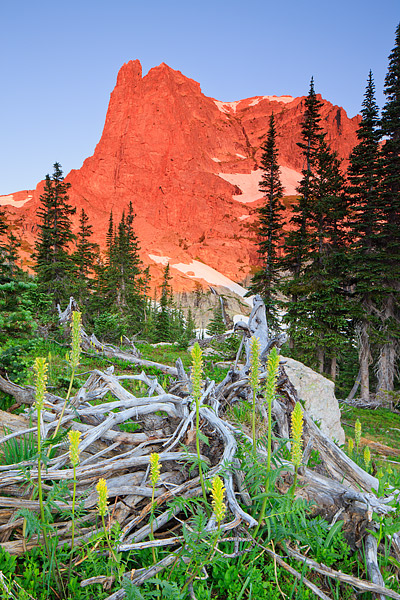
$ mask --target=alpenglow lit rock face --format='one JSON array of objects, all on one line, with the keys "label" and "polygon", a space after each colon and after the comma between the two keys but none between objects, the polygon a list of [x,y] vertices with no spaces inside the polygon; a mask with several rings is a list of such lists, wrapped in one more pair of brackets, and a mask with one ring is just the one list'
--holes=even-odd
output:
[{"label": "alpenglow lit rock face", "polygon": [[334,383],[300,362],[290,358],[282,357],[285,370],[290,381],[295,388],[299,397],[303,401],[306,410],[314,420],[319,423],[322,431],[341,446],[345,443],[345,434],[340,422],[340,409],[334,391]]},{"label": "alpenglow lit rock face", "polygon": [[[303,160],[298,146],[304,109],[304,98],[268,95],[232,102],[221,102],[204,95],[198,83],[163,64],[152,69],[143,78],[140,62],[136,60],[123,65],[119,72],[116,85],[111,95],[103,133],[93,155],[86,160],[81,168],[70,172],[66,180],[71,183],[70,202],[77,207],[74,225],[77,229],[81,208],[85,209],[94,228],[95,240],[104,248],[110,210],[116,224],[131,200],[137,216],[134,224],[141,245],[143,262],[150,265],[155,275],[162,273],[162,265],[148,256],[170,257],[175,289],[193,289],[194,281],[180,270],[173,268],[173,264],[190,265],[194,259],[202,262],[237,282],[242,282],[257,259],[252,226],[255,217],[252,211],[262,196],[258,190],[260,148],[267,135],[270,114],[274,111],[283,184],[288,195],[293,195],[303,166]],[[321,125],[327,133],[327,140],[345,161],[355,143],[359,117],[349,119],[343,109],[323,100]],[[42,181],[34,192],[25,192],[24,197],[33,196],[22,207],[16,202],[6,205],[12,218],[19,222],[25,241],[32,244],[35,232],[35,215],[43,185]],[[264,89],[268,82],[259,82]]]}]

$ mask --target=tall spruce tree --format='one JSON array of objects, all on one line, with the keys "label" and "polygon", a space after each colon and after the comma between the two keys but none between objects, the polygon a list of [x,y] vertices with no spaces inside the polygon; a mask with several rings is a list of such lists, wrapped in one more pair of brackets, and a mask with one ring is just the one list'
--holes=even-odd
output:
[{"label": "tall spruce tree", "polygon": [[382,257],[381,264],[381,280],[384,287],[384,292],[379,307],[379,313],[381,324],[381,347],[378,362],[378,392],[388,393],[393,390],[397,363],[400,352],[400,175],[400,24],[396,28],[395,45],[389,57],[389,64],[385,82],[384,93],[386,97],[386,102],[383,108],[381,118],[381,133],[384,137],[385,141],[382,148],[382,166],[381,203],[381,225],[379,239],[379,248]]},{"label": "tall spruce tree", "polygon": [[21,245],[19,241],[12,232],[9,226],[8,227],[6,216],[4,211],[0,209],[0,283],[14,279],[17,275],[21,271],[17,265],[18,257],[18,249]]},{"label": "tall spruce tree", "polygon": [[106,240],[106,261],[97,267],[97,287],[96,294],[99,298],[93,302],[94,308],[99,314],[104,309],[129,317],[134,329],[144,320],[147,304],[146,294],[148,285],[148,276],[142,278],[139,242],[132,226],[135,216],[131,202],[126,217],[123,211],[119,225],[114,229],[113,215],[110,213],[109,225]]},{"label": "tall spruce tree", "polygon": [[283,290],[290,300],[286,319],[289,324],[290,341],[292,348],[294,344],[294,334],[298,318],[296,314],[298,297],[302,294],[300,277],[303,271],[305,262],[307,260],[310,242],[309,215],[313,184],[315,162],[322,130],[320,124],[320,109],[322,104],[316,96],[312,77],[308,96],[305,100],[305,110],[302,125],[302,142],[297,143],[303,152],[303,160],[302,179],[297,189],[299,200],[292,208],[293,214],[290,220],[291,229],[284,241],[284,254],[280,266],[289,274],[283,286]]},{"label": "tall spruce tree", "polygon": [[258,216],[257,238],[258,252],[261,262],[261,268],[254,276],[249,289],[254,294],[260,294],[265,302],[267,319],[270,327],[276,329],[278,325],[276,302],[277,298],[279,277],[279,248],[282,244],[282,229],[283,225],[282,214],[284,207],[281,201],[284,191],[280,179],[280,170],[278,160],[278,153],[276,145],[276,134],[274,113],[270,118],[268,136],[261,148],[262,152],[260,167],[263,172],[259,187],[264,195],[264,204],[257,210]]},{"label": "tall spruce tree", "polygon": [[289,273],[283,282],[282,289],[288,298],[285,320],[288,324],[292,348],[296,347],[296,355],[313,365],[317,361],[319,370],[323,372],[326,358],[330,359],[332,377],[336,372],[336,362],[347,336],[347,306],[344,300],[342,283],[344,266],[344,220],[346,212],[346,202],[343,192],[343,180],[338,159],[328,146],[320,125],[320,109],[322,104],[315,95],[313,79],[311,81],[309,94],[305,102],[305,112],[302,127],[302,141],[298,144],[303,152],[304,161],[303,176],[298,188],[300,196],[291,221],[293,228],[285,238],[284,255],[280,265]]},{"label": "tall spruce tree", "polygon": [[96,258],[99,253],[99,249],[98,245],[92,242],[93,228],[89,222],[89,218],[82,207],[79,223],[79,229],[76,236],[76,249],[72,256],[73,261],[75,265],[75,270],[76,276],[74,286],[74,295],[80,305],[85,305],[93,288]]},{"label": "tall spruce tree", "polygon": [[164,270],[164,271],[161,289],[161,296],[159,305],[159,309],[156,316],[155,333],[158,341],[172,341],[172,336],[171,328],[172,322],[172,312],[173,306],[172,289],[170,282],[172,278],[170,274],[170,266],[168,262]]},{"label": "tall spruce tree", "polygon": [[70,245],[75,238],[71,229],[71,216],[75,213],[75,209],[68,202],[68,191],[70,184],[64,181],[63,174],[59,163],[55,163],[53,176],[46,175],[44,191],[40,197],[41,205],[36,214],[39,219],[39,229],[34,253],[35,263],[34,267],[41,291],[53,295],[54,302],[60,302],[67,299],[72,290],[73,262],[69,253]]},{"label": "tall spruce tree", "polygon": [[371,70],[370,70],[361,111],[362,117],[357,133],[358,143],[354,148],[350,156],[350,165],[348,171],[348,186],[347,191],[350,207],[349,224],[351,231],[349,250],[349,263],[350,283],[353,290],[358,336],[361,395],[363,400],[368,401],[370,392],[369,379],[369,366],[372,360],[371,345],[371,337],[376,319],[376,308],[381,292],[380,286],[381,254],[379,247],[381,220],[380,210],[381,196],[380,189],[381,171],[379,117],[378,107],[375,100],[375,87]]},{"label": "tall spruce tree", "polygon": [[[22,337],[29,335],[36,326],[34,319],[34,309],[31,294],[35,292],[37,286],[29,280],[18,265],[18,250],[21,242],[14,236],[8,223],[4,211],[0,211],[0,345],[17,336]],[[0,363],[2,362],[0,355]]]},{"label": "tall spruce tree", "polygon": [[308,96],[305,100],[305,110],[302,125],[302,141],[297,144],[303,151],[303,161],[302,178],[297,189],[299,196],[299,203],[293,206],[293,215],[291,219],[292,229],[285,239],[285,257],[281,265],[290,272],[293,280],[291,296],[294,303],[297,297],[296,280],[304,267],[304,263],[308,256],[310,242],[309,217],[310,205],[313,193],[315,174],[315,164],[322,132],[320,110],[322,103],[317,98],[314,87],[314,82],[312,77]]}]

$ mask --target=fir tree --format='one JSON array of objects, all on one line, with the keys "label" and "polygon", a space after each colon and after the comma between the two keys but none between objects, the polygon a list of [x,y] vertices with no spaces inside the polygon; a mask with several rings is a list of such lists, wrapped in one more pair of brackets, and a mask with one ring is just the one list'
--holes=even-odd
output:
[{"label": "fir tree", "polygon": [[10,229],[4,212],[0,210],[0,344],[4,343],[16,336],[23,337],[30,334],[36,326],[33,314],[35,309],[30,296],[35,291],[37,286],[32,282],[28,278],[17,265],[20,243]]},{"label": "fir tree", "polygon": [[127,217],[123,211],[118,227],[114,227],[113,216],[110,212],[109,225],[106,237],[106,254],[105,261],[96,266],[96,289],[91,302],[93,312],[98,314],[97,319],[105,319],[102,313],[106,312],[111,320],[118,318],[123,323],[127,332],[131,331],[135,333],[141,330],[147,333],[152,327],[152,320],[148,304],[147,291],[149,284],[148,270],[142,278],[139,242],[133,228],[134,216],[132,204],[130,203]]},{"label": "fir tree", "polygon": [[6,217],[4,211],[0,211],[0,283],[2,283],[14,279],[21,271],[17,265],[18,257],[18,249],[21,245],[8,226]]},{"label": "fir tree", "polygon": [[249,288],[251,293],[261,295],[265,303],[267,319],[270,327],[277,328],[278,323],[276,307],[277,287],[279,279],[279,262],[278,253],[282,238],[282,219],[281,214],[284,208],[281,202],[283,195],[283,187],[280,180],[280,173],[276,143],[276,135],[274,114],[270,118],[268,136],[262,147],[261,167],[263,174],[259,186],[264,195],[264,203],[258,210],[258,225],[257,229],[258,243],[258,252],[262,265],[261,270],[256,273]]},{"label": "fir tree", "polygon": [[369,366],[372,358],[370,346],[371,330],[379,294],[380,265],[381,257],[379,249],[380,223],[380,184],[381,174],[379,114],[375,98],[375,85],[370,71],[362,108],[362,119],[357,132],[358,142],[351,154],[348,175],[349,184],[347,190],[351,208],[349,223],[351,230],[351,240],[349,248],[349,259],[350,283],[352,287],[355,304],[359,344],[359,359],[361,383],[361,396],[364,400],[369,401]]},{"label": "fir tree", "polygon": [[310,205],[312,198],[314,186],[316,157],[319,149],[322,132],[320,124],[320,109],[322,104],[315,95],[314,82],[312,77],[310,84],[309,94],[305,101],[305,111],[302,126],[302,141],[297,144],[303,150],[304,165],[302,171],[302,179],[297,189],[299,196],[299,203],[293,207],[294,214],[291,219],[292,231],[285,237],[284,248],[284,258],[281,265],[290,272],[293,280],[290,294],[294,303],[298,295],[296,287],[298,278],[304,266],[304,262],[307,260],[310,243],[309,218]]},{"label": "fir tree", "polygon": [[72,257],[75,264],[76,272],[76,280],[74,286],[74,295],[80,305],[84,305],[87,301],[91,292],[95,267],[96,258],[99,253],[99,249],[98,245],[92,242],[91,238],[93,234],[92,226],[89,222],[89,218],[82,207],[79,224],[79,229],[76,238],[76,249]]},{"label": "fir tree", "polygon": [[99,278],[100,295],[104,296],[106,304],[109,308],[113,306],[127,312],[134,310],[140,304],[140,311],[144,310],[143,301],[143,282],[141,278],[139,247],[138,241],[133,228],[134,215],[131,202],[127,217],[122,213],[121,219],[116,230],[114,229],[112,212],[110,213],[109,226],[106,239],[106,263],[98,270]]},{"label": "fir tree", "polygon": [[155,332],[156,330],[157,341],[172,341],[171,328],[171,311],[173,307],[172,290],[170,283],[172,278],[170,274],[170,266],[169,263],[165,267],[161,289],[160,307],[157,314]]},{"label": "fir tree", "polygon": [[75,213],[75,209],[68,202],[68,191],[70,184],[64,181],[62,171],[59,163],[55,163],[53,176],[46,175],[44,193],[40,196],[41,206],[36,212],[39,219],[39,230],[37,240],[35,244],[35,264],[34,268],[37,274],[39,286],[41,291],[52,294],[55,302],[60,302],[70,296],[73,268],[73,263],[69,254],[69,247],[75,236],[72,234],[70,217]]},{"label": "fir tree", "polygon": [[226,325],[224,319],[221,306],[219,302],[218,303],[213,312],[213,316],[208,325],[206,332],[209,336],[225,333],[226,329]]},{"label": "fir tree", "polygon": [[386,102],[383,108],[381,118],[381,133],[385,139],[382,149],[381,217],[381,225],[379,235],[379,249],[381,253],[381,279],[384,291],[379,307],[379,314],[381,322],[381,348],[378,364],[378,392],[389,392],[393,390],[400,343],[400,233],[400,24],[396,28],[395,45],[389,57],[388,71],[385,80],[384,93],[386,97]]},{"label": "fir tree", "polygon": [[345,231],[346,201],[343,191],[344,181],[336,154],[331,151],[319,124],[321,103],[315,95],[313,80],[311,81],[302,128],[302,142],[298,144],[303,149],[304,162],[303,177],[297,190],[300,194],[299,203],[291,220],[293,229],[285,239],[284,254],[281,265],[290,275],[281,287],[289,298],[285,319],[288,323],[292,346],[297,346],[297,353],[311,365],[316,359],[320,372],[324,370],[326,357],[331,360],[331,373],[335,377],[337,356],[347,342],[348,332],[348,306],[343,291],[343,280],[345,268]]},{"label": "fir tree", "polygon": [[196,337],[196,326],[191,309],[189,308],[186,320],[186,325],[185,332],[186,338],[188,342],[192,339]]}]

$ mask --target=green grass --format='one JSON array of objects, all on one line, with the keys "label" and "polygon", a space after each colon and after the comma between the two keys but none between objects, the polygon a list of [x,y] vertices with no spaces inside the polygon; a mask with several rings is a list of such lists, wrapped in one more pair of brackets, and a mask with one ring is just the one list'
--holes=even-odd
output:
[{"label": "green grass", "polygon": [[358,417],[362,426],[362,436],[371,440],[391,447],[396,449],[400,449],[400,414],[396,414],[387,409],[381,408],[374,410],[356,408],[342,405],[342,424],[347,437],[354,437],[354,424]]}]

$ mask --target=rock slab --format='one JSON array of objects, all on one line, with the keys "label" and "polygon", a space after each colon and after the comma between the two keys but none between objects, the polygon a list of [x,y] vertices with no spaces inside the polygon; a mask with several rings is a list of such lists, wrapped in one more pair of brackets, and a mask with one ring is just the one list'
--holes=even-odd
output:
[{"label": "rock slab", "polygon": [[320,424],[321,430],[340,445],[345,444],[345,434],[340,421],[341,415],[339,405],[334,392],[334,383],[300,362],[290,358],[282,357],[285,370],[290,381],[295,388],[299,397],[304,403],[305,409],[316,422]]}]

